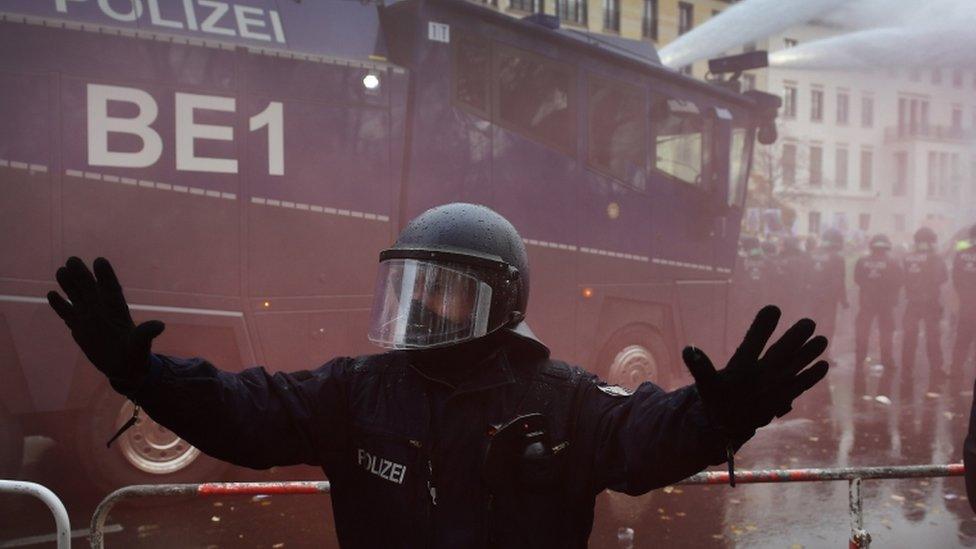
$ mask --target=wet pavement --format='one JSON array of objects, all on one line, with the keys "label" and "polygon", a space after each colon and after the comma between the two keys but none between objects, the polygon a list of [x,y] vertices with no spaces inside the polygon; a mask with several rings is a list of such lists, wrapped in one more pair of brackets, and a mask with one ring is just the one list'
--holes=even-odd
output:
[{"label": "wet pavement", "polygon": [[[893,394],[877,394],[884,368],[870,369],[866,395],[852,395],[852,358],[850,336],[839,335],[834,342],[834,367],[823,384],[799,400],[794,411],[763,429],[736,455],[738,469],[927,464],[960,462],[972,396],[971,382],[927,392],[927,362],[920,356],[911,391],[903,399],[896,379]],[[618,540],[620,529],[630,529],[634,547],[844,547],[849,537],[848,484],[844,481],[810,483],[669,487],[638,498],[607,492],[598,498],[591,548],[624,547]],[[107,547],[337,547],[327,495],[300,496],[186,498],[118,505],[108,521]],[[962,478],[864,481],[864,527],[873,535],[873,547],[976,547],[976,517],[968,506]],[[102,494],[76,475],[69,450],[45,438],[29,437],[24,478],[48,485],[66,501],[74,529],[85,529]],[[43,504],[23,497],[0,496],[0,546],[53,547],[53,543],[17,544],[26,537],[53,533],[52,519]],[[318,479],[321,473],[313,468],[289,467],[263,472],[232,468],[222,481]],[[74,541],[79,546],[88,546],[83,534]],[[849,333],[842,322],[838,334]]]}]

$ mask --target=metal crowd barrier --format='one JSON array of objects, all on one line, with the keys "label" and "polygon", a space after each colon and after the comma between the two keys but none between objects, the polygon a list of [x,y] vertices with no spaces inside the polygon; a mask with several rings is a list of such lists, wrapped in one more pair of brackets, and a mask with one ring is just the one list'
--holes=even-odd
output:
[{"label": "metal crowd barrier", "polygon": [[126,499],[159,496],[184,496],[188,495],[203,496],[230,495],[264,495],[329,493],[330,483],[326,481],[294,481],[290,482],[219,483],[188,484],[133,485],[121,488],[113,492],[100,502],[96,508],[91,521],[90,542],[92,548],[99,549],[104,548],[104,526],[109,513],[116,503]]},{"label": "metal crowd barrier", "polygon": [[[961,462],[944,465],[922,465],[900,466],[790,469],[772,470],[735,471],[736,483],[768,483],[834,481],[847,480],[849,484],[849,504],[851,531],[849,547],[860,549],[869,547],[872,538],[864,527],[861,491],[861,480],[964,476],[964,466]],[[725,471],[710,471],[694,475],[677,484],[694,485],[704,485],[725,484],[729,483],[729,473]]]},{"label": "metal crowd barrier", "polygon": [[[736,482],[744,484],[763,483],[837,481],[847,480],[849,484],[849,503],[851,530],[849,548],[869,548],[871,537],[864,527],[861,488],[863,480],[964,476],[964,465],[960,462],[955,464],[866,467],[752,470],[736,471]],[[140,485],[124,487],[107,496],[97,507],[92,518],[90,540],[92,549],[102,549],[104,545],[104,525],[111,508],[121,500],[138,497],[167,496],[184,496],[302,494],[329,493],[330,483],[326,481],[300,481],[298,482],[178,484]],[[729,473],[725,471],[709,471],[694,475],[678,483],[680,485],[716,485],[729,483]],[[64,514],[64,525],[67,533],[67,515]]]},{"label": "metal crowd barrier", "polygon": [[56,541],[58,549],[70,549],[71,541],[71,533],[69,517],[65,507],[59,498],[49,489],[42,485],[31,482],[4,480],[0,480],[0,493],[10,493],[28,495],[38,498],[47,505],[54,517],[57,530]]}]

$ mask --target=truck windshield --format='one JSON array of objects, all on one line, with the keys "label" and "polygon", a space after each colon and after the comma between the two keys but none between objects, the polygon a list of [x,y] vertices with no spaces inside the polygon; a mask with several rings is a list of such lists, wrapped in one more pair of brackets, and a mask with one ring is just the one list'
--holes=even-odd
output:
[{"label": "truck windshield", "polygon": [[685,182],[700,186],[703,185],[702,171],[704,135],[704,122],[695,105],[689,102],[670,99],[652,111],[657,114],[653,123],[655,135],[655,165],[656,169]]},{"label": "truck windshield", "polygon": [[751,158],[755,129],[736,125],[732,130],[730,143],[729,180],[729,191],[728,196],[729,206],[742,207],[745,199],[747,183],[751,166]]}]

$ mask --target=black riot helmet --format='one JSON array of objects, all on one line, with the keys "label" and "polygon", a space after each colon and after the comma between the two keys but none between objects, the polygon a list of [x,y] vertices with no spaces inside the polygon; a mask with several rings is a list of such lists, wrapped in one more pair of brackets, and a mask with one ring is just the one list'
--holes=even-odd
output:
[{"label": "black riot helmet", "polygon": [[839,250],[843,248],[844,242],[843,234],[837,228],[829,228],[824,232],[823,237],[824,245],[830,249]]},{"label": "black riot helmet", "polygon": [[381,252],[369,337],[375,344],[392,349],[429,349],[445,347],[480,338],[503,328],[541,345],[524,323],[529,291],[529,270],[526,250],[522,239],[509,221],[488,207],[464,203],[450,203],[425,211],[407,224],[392,247]]},{"label": "black riot helmet", "polygon": [[755,236],[748,235],[750,236],[742,236],[740,240],[740,245],[744,256],[749,257],[759,255],[762,253],[760,240]]},{"label": "black riot helmet", "polygon": [[891,242],[887,235],[883,234],[877,234],[870,239],[869,247],[873,252],[886,252],[892,248]]},{"label": "black riot helmet", "polygon": [[931,228],[923,226],[916,231],[914,235],[914,242],[917,250],[925,251],[934,249],[937,241],[937,235]]}]

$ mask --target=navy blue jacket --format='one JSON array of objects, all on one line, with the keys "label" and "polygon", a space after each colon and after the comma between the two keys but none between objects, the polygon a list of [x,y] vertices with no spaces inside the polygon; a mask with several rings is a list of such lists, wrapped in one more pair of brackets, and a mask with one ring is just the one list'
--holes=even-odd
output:
[{"label": "navy blue jacket", "polygon": [[[238,373],[223,372],[204,359],[151,354],[149,374],[140,387],[127,395],[153,418],[207,454],[235,464],[258,469],[297,464],[320,466],[331,482],[335,525],[342,547],[585,547],[592,526],[595,495],[607,488],[635,495],[676,482],[726,458],[722,438],[709,423],[694,385],[668,392],[647,381],[632,394],[606,384],[582,369],[549,359],[546,354],[511,345],[499,348],[484,359],[471,377],[455,386],[416,367],[407,351],[335,359],[312,371],[270,374],[261,366]],[[487,487],[480,473],[492,428],[527,412],[541,412],[545,416],[555,453],[542,465],[551,481],[536,483],[531,475],[509,487]]]}]

